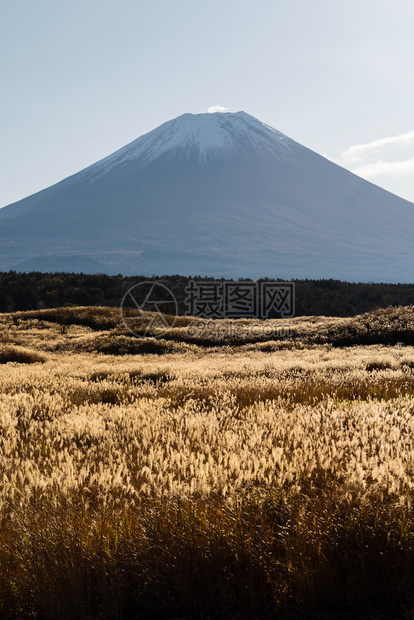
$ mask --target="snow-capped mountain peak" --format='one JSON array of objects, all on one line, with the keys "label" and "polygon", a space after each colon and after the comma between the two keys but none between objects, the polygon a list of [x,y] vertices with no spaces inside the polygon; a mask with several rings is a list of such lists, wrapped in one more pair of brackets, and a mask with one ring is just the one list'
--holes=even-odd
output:
[{"label": "snow-capped mountain peak", "polygon": [[294,148],[302,147],[280,132],[243,111],[235,112],[223,112],[192,114],[187,113],[165,123],[122,148],[87,169],[89,173],[105,173],[115,165],[126,162],[135,161],[137,165],[146,165],[161,156],[169,153],[175,158],[186,159],[196,157],[200,163],[206,162],[209,156],[216,157],[221,154],[227,157],[233,154],[252,149],[259,152],[276,154],[281,159],[292,159]]},{"label": "snow-capped mountain peak", "polygon": [[375,186],[347,171],[244,112],[218,112],[214,113],[186,114],[167,122],[104,159],[55,185],[0,210],[1,269],[34,270],[92,270],[102,272],[149,275],[175,273],[230,277],[335,278],[350,280],[411,282],[414,271],[414,205]]}]

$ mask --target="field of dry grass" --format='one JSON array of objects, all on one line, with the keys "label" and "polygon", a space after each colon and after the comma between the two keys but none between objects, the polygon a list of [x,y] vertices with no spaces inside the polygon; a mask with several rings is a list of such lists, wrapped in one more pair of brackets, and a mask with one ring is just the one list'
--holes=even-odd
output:
[{"label": "field of dry grass", "polygon": [[[0,618],[271,618],[296,616],[414,618],[414,307],[383,310],[349,319],[311,317],[282,321],[199,321],[195,330],[185,316],[162,338],[134,337],[123,327],[118,310],[105,308],[69,308],[0,315]],[[137,334],[144,334],[149,315],[133,326]]]}]

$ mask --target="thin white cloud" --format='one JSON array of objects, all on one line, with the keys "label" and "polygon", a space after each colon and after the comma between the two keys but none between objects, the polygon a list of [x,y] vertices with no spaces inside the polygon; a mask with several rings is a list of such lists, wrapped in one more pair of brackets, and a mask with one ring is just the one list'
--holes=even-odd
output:
[{"label": "thin white cloud", "polygon": [[337,157],[328,157],[332,161],[359,176],[375,183],[414,202],[414,130],[397,135],[381,138],[365,144],[356,144],[339,153]]},{"label": "thin white cloud", "polygon": [[414,158],[398,161],[387,161],[379,160],[375,162],[362,165],[356,167],[350,170],[354,173],[365,178],[372,178],[383,175],[398,177],[414,175]]},{"label": "thin white cloud", "polygon": [[351,146],[340,154],[341,161],[345,164],[345,162],[351,163],[364,160],[374,153],[379,151],[391,145],[404,146],[409,146],[414,143],[414,131],[410,131],[405,133],[394,136],[377,139],[369,143],[353,145]]},{"label": "thin white cloud", "polygon": [[207,109],[207,113],[225,112],[229,110],[230,109],[225,107],[219,106],[212,106]]}]

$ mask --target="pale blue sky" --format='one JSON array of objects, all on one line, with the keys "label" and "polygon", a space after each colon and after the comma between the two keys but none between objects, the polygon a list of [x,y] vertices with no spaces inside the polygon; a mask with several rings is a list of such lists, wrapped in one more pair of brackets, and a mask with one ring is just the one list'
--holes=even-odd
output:
[{"label": "pale blue sky", "polygon": [[0,0],[0,207],[48,186],[96,161],[166,121],[186,112],[198,113],[216,105],[247,112],[312,149],[365,176],[376,183],[414,202],[414,2],[408,0],[197,0]]}]

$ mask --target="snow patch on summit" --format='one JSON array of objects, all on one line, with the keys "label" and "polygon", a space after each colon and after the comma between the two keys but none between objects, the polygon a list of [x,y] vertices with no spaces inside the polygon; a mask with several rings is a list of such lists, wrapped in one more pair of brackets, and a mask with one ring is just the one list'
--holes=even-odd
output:
[{"label": "snow patch on summit", "polygon": [[236,154],[251,149],[264,154],[275,154],[282,160],[293,160],[295,151],[303,147],[275,129],[244,112],[235,113],[221,112],[194,114],[188,113],[167,122],[86,169],[82,172],[101,175],[107,172],[116,165],[134,161],[139,166],[144,165],[170,152],[176,160],[197,157],[200,163],[206,162],[209,155],[215,156],[219,151],[230,157]]},{"label": "snow patch on summit", "polygon": [[211,106],[205,111],[208,113],[224,112],[228,112],[229,110],[228,108],[221,106]]}]

